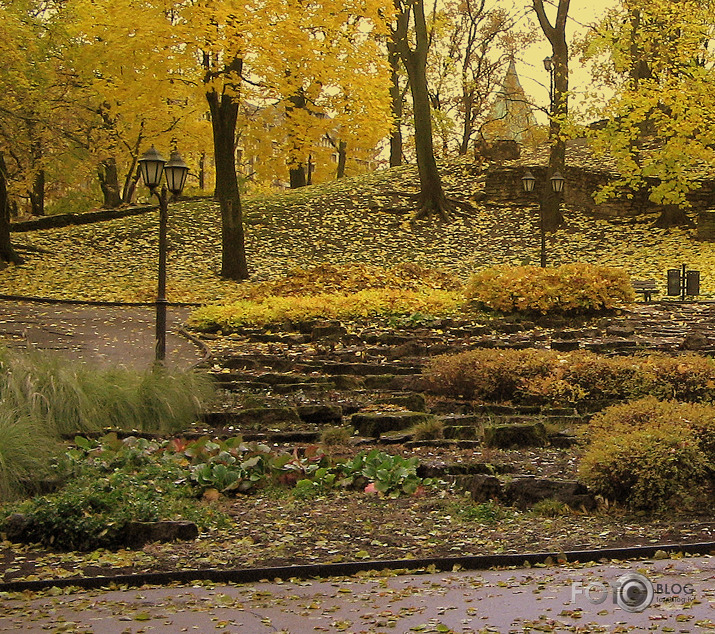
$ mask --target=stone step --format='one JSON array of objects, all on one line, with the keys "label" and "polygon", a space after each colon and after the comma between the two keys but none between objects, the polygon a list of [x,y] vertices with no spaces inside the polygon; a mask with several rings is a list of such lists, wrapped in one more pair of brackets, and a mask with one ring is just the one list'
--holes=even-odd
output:
[{"label": "stone step", "polygon": [[270,407],[250,408],[234,411],[221,411],[207,412],[202,416],[202,420],[205,424],[213,427],[224,428],[232,427],[239,429],[243,427],[256,428],[269,428],[276,425],[305,423],[312,424],[341,424],[343,417],[343,408],[339,405],[320,404],[322,405],[302,405],[295,407]]},{"label": "stone step", "polygon": [[377,438],[386,433],[406,430],[415,425],[432,419],[431,415],[422,412],[402,411],[383,411],[381,412],[357,412],[351,416],[350,421],[353,427],[363,436]]},{"label": "stone step", "polygon": [[298,364],[294,367],[306,371],[315,371],[330,375],[338,374],[363,376],[372,375],[382,375],[386,374],[399,375],[417,374],[421,373],[421,368],[411,365],[407,365],[396,363],[384,363],[380,364],[364,363],[345,363],[330,361],[311,361]]},{"label": "stone step", "polygon": [[452,476],[456,485],[470,494],[473,501],[480,503],[497,500],[503,503],[523,508],[528,508],[543,500],[556,500],[576,510],[583,508],[588,511],[596,509],[596,500],[584,485],[572,480],[561,480],[546,478],[538,478],[530,476],[512,477],[506,480],[493,475],[472,474]]}]

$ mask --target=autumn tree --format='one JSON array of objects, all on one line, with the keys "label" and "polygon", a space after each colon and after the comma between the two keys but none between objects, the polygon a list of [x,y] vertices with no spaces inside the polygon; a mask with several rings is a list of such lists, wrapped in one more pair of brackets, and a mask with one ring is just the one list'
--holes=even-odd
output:
[{"label": "autumn tree", "polygon": [[431,43],[428,60],[428,87],[433,113],[437,118],[437,129],[445,152],[466,155],[485,124],[489,122],[489,101],[509,61],[535,38],[533,33],[523,32],[517,28],[518,16],[499,7],[487,5],[486,0],[450,0],[434,7],[429,26]]},{"label": "autumn tree", "polygon": [[569,86],[568,47],[566,37],[566,29],[570,0],[559,0],[553,23],[547,14],[543,0],[533,0],[533,6],[541,28],[551,45],[553,70],[553,90],[549,124],[549,138],[550,148],[549,161],[546,178],[542,186],[540,201],[540,213],[544,228],[548,231],[554,230],[563,223],[563,216],[560,210],[560,195],[551,191],[550,178],[557,172],[563,172],[565,165],[566,141],[564,130],[569,112],[568,106],[569,98],[568,92]]},{"label": "autumn tree", "polygon": [[662,227],[689,221],[683,210],[689,208],[688,193],[699,187],[700,180],[715,165],[715,55],[711,47],[715,32],[715,14],[712,2],[697,0],[623,0],[619,6],[610,11],[582,43],[582,56],[592,64],[592,74],[614,94],[605,104],[597,104],[593,111],[606,119],[606,125],[592,133],[594,147],[598,153],[607,153],[615,163],[620,177],[599,193],[598,201],[615,195],[621,186],[643,194],[656,204],[664,206],[658,222]]},{"label": "autumn tree", "polygon": [[63,134],[64,108],[67,104],[66,89],[61,61],[66,42],[60,17],[61,3],[48,0],[19,0],[8,4],[0,4],[0,50],[5,61],[0,68],[0,84],[4,87],[0,97],[0,144],[4,150],[6,161],[5,175],[8,180],[11,173],[15,192],[29,200],[31,214],[44,215],[45,199],[46,166],[65,152],[66,146]]},{"label": "autumn tree", "polygon": [[184,81],[181,68],[186,62],[165,11],[163,2],[136,2],[132,0],[67,0],[66,11],[71,13],[72,20],[68,28],[75,44],[71,56],[76,98],[84,106],[84,115],[78,123],[78,143],[83,144],[93,160],[106,206],[111,207],[130,202],[138,179],[137,161],[150,143],[169,148],[180,138],[182,154],[200,154],[204,149],[202,137],[206,133],[205,102],[196,98],[194,83]]},{"label": "autumn tree", "polygon": [[430,43],[425,13],[424,0],[394,0],[397,15],[393,27],[391,37],[392,45],[398,54],[407,72],[412,99],[416,156],[420,183],[420,194],[414,219],[426,218],[435,215],[446,221],[449,217],[449,212],[453,206],[444,193],[440,176],[437,167],[434,150],[431,107],[427,82],[427,60]]},{"label": "autumn tree", "polygon": [[252,168],[263,179],[284,181],[288,172],[291,188],[336,177],[333,160],[337,152],[339,173],[359,170],[361,165],[375,156],[380,141],[389,133],[391,125],[387,89],[388,68],[377,42],[387,35],[386,13],[392,6],[380,0],[369,2],[323,0],[302,3],[300,13],[276,31],[274,42],[267,33],[261,46],[271,49],[271,55],[257,58],[253,66],[255,75],[261,77],[260,86],[247,85],[243,92],[249,116],[242,127],[241,145],[246,156],[256,160]]}]

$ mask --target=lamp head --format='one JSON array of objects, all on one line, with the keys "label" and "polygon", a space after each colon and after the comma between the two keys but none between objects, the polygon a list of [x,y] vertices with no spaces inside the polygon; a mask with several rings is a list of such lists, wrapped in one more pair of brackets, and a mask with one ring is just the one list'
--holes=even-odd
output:
[{"label": "lamp head", "polygon": [[189,168],[183,160],[177,150],[173,151],[169,160],[164,167],[164,171],[166,176],[167,188],[172,194],[178,196],[183,189],[189,172]]},{"label": "lamp head", "polygon": [[528,193],[533,192],[535,186],[536,180],[534,176],[531,171],[527,171],[521,180],[523,186],[523,190]]},{"label": "lamp head", "polygon": [[550,179],[553,192],[558,193],[563,192],[565,183],[565,179],[558,170],[556,171]]},{"label": "lamp head", "polygon": [[156,149],[153,144],[150,148],[139,160],[140,173],[145,184],[152,192],[160,183],[166,161]]}]

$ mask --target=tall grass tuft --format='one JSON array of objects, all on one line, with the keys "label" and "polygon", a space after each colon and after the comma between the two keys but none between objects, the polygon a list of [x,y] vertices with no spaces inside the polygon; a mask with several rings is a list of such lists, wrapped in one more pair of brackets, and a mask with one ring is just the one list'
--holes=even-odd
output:
[{"label": "tall grass tuft", "polygon": [[53,437],[100,431],[107,427],[129,430],[156,432],[176,431],[186,427],[195,420],[212,391],[211,380],[204,375],[191,372],[149,371],[140,372],[124,369],[100,371],[85,365],[39,354],[12,354],[7,351],[0,353],[0,400],[2,408],[27,418],[39,429]]},{"label": "tall grass tuft", "polygon": [[20,417],[12,410],[0,404],[0,502],[11,500],[28,493],[37,491],[33,485],[49,474],[49,466],[53,457],[59,452],[59,444],[54,440],[46,436],[26,417]]}]

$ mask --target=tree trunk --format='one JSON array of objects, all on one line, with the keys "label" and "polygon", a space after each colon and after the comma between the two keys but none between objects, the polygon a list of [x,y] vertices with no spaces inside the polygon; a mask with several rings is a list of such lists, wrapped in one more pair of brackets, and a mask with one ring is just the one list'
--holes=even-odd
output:
[{"label": "tree trunk", "polygon": [[136,156],[132,156],[132,163],[126,174],[124,185],[121,198],[123,203],[130,204],[135,193],[138,181],[140,177],[140,170]]},{"label": "tree trunk", "polygon": [[39,169],[36,173],[34,177],[29,195],[31,206],[31,214],[34,216],[45,216],[45,173],[43,169]]},{"label": "tree trunk", "polygon": [[433,143],[430,105],[427,89],[425,69],[416,66],[410,71],[407,65],[410,76],[410,82],[413,101],[415,132],[415,145],[420,183],[420,194],[418,210],[414,219],[428,217],[435,213],[444,220],[448,219],[448,204],[444,194],[434,154]]},{"label": "tree trunk", "polygon": [[[427,84],[426,67],[429,42],[424,11],[424,0],[417,0],[402,10],[414,13],[416,43],[414,51],[410,48],[406,32],[393,32],[393,40],[407,71],[412,95],[415,132],[415,145],[420,183],[420,193],[417,210],[413,217],[414,220],[430,217],[435,214],[444,220],[448,220],[449,203],[444,194],[434,154],[430,102]],[[398,17],[398,27],[403,26]]]},{"label": "tree trunk", "polygon": [[121,206],[122,200],[118,179],[118,172],[115,158],[111,157],[101,162],[98,167],[98,177],[103,196],[103,207],[108,208],[115,208]]},{"label": "tree trunk", "polygon": [[[216,194],[220,202],[222,225],[222,252],[221,275],[230,279],[241,280],[249,278],[245,250],[245,241],[243,228],[242,209],[236,171],[235,150],[235,135],[239,104],[231,95],[223,94],[219,95],[214,89],[210,89],[206,94],[210,110],[213,134],[215,166],[216,170]],[[241,60],[234,60],[234,66],[239,66],[236,70],[240,74]]]},{"label": "tree trunk", "polygon": [[302,149],[295,140],[290,140],[295,138],[292,128],[295,124],[290,121],[294,110],[303,110],[307,109],[307,101],[304,89],[299,88],[296,93],[290,96],[286,108],[286,118],[288,125],[288,137],[292,148],[289,152],[288,162],[289,168],[289,178],[290,188],[293,189],[304,187],[310,183],[309,164],[307,168],[302,159],[304,155]]},{"label": "tree trunk", "polygon": [[402,129],[401,125],[403,113],[403,97],[399,82],[399,54],[392,43],[388,43],[389,59],[391,70],[391,78],[390,91],[391,107],[394,123],[394,127],[390,136],[390,167],[402,165],[403,147]]},{"label": "tree trunk", "polygon": [[0,151],[0,261],[19,264],[23,261],[14,250],[11,243],[10,234],[10,207],[7,189],[7,172],[3,154]]},{"label": "tree trunk", "polygon": [[656,221],[655,220],[654,226],[660,228],[669,228],[677,226],[691,227],[695,226],[694,222],[689,218],[684,209],[676,205],[669,204],[662,207],[661,213]]},{"label": "tree trunk", "polygon": [[308,184],[306,176],[306,170],[304,164],[300,164],[296,167],[290,168],[289,172],[290,178],[290,188],[293,189],[304,187]]},{"label": "tree trunk", "polygon": [[545,12],[543,0],[532,0],[542,29],[552,46],[553,80],[553,89],[551,95],[551,106],[549,136],[551,147],[546,181],[542,187],[540,210],[544,230],[552,231],[562,225],[564,220],[560,207],[561,195],[552,191],[550,179],[558,171],[563,173],[565,166],[565,141],[562,134],[562,128],[565,124],[568,116],[568,48],[565,32],[570,0],[559,0],[555,25],[551,25]]},{"label": "tree trunk", "polygon": [[347,148],[347,143],[344,141],[339,141],[338,148],[337,147],[338,155],[337,173],[336,175],[338,180],[345,177],[347,154],[346,150]]},{"label": "tree trunk", "polygon": [[139,181],[141,177],[141,171],[139,166],[137,166],[134,172],[133,177],[128,181],[124,192],[123,199],[123,203],[131,204],[134,198]]},{"label": "tree trunk", "polygon": [[198,173],[199,188],[201,191],[205,191],[206,169],[206,154],[202,153],[200,158],[199,165],[199,175]]}]

